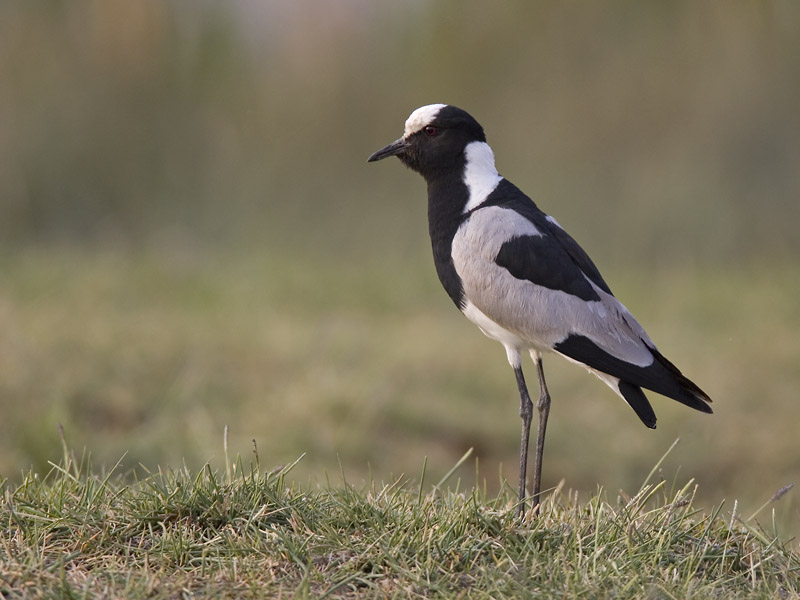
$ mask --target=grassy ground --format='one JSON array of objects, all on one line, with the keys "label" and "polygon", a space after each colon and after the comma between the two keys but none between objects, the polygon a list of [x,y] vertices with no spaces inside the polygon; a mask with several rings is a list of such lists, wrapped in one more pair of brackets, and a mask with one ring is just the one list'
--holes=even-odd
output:
[{"label": "grassy ground", "polygon": [[583,502],[559,487],[548,496],[538,516],[515,517],[514,491],[505,486],[497,496],[478,489],[459,491],[456,481],[452,490],[401,477],[391,483],[351,486],[344,477],[333,484],[308,488],[288,485],[289,467],[264,474],[256,462],[245,468],[239,459],[220,475],[210,468],[157,471],[130,485],[114,473],[95,474],[86,458],[76,461],[65,448],[65,458],[45,476],[30,472],[18,486],[5,482],[0,510],[0,597],[120,598],[405,597],[538,598],[567,597],[626,598],[800,598],[800,558],[755,521],[718,510],[706,515],[693,504],[697,487],[691,480],[681,485],[647,482],[631,497],[600,492]]},{"label": "grassy ground", "polygon": [[[231,453],[250,454],[254,438],[268,466],[287,464],[304,452],[307,456],[291,474],[301,485],[318,483],[343,465],[354,483],[415,473],[426,456],[431,479],[438,479],[472,446],[483,475],[477,480],[470,466],[458,473],[465,486],[486,486],[494,494],[505,477],[515,484],[519,421],[515,385],[501,347],[488,340],[458,314],[440,289],[424,248],[419,255],[393,257],[301,256],[292,259],[269,253],[208,256],[175,250],[145,255],[45,249],[7,253],[0,263],[0,474],[18,483],[30,467],[43,474],[61,451],[57,425],[62,424],[70,446],[90,449],[99,468],[109,468],[122,458],[119,472],[183,465],[198,471],[206,461],[219,469],[222,428],[229,425]],[[709,510],[724,499],[749,514],[785,485],[797,480],[800,464],[796,443],[796,409],[800,378],[800,348],[795,333],[800,325],[800,274],[794,266],[726,269],[663,269],[653,273],[613,267],[603,269],[615,292],[636,314],[665,353],[714,397],[715,414],[707,417],[658,396],[653,398],[660,425],[655,432],[642,427],[632,412],[601,383],[574,366],[550,357],[545,363],[554,400],[544,464],[545,488],[566,479],[566,486],[590,495],[599,486],[632,494],[654,462],[679,436],[682,441],[663,465],[665,480],[694,478],[702,484],[695,504]],[[800,503],[792,492],[777,507],[778,521],[786,537],[800,533]]]}]

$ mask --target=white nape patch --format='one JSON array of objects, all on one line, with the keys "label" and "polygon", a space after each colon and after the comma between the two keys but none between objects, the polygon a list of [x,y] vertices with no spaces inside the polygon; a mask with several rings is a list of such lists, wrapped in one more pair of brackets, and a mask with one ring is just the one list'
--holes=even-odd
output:
[{"label": "white nape patch", "polygon": [[465,152],[467,160],[464,171],[463,179],[469,191],[469,199],[463,210],[465,214],[481,205],[502,180],[496,169],[493,151],[486,142],[473,141],[466,145]]},{"label": "white nape patch", "polygon": [[405,122],[404,139],[416,133],[429,124],[435,119],[441,109],[448,105],[439,103],[423,106],[414,110]]},{"label": "white nape patch", "polygon": [[550,222],[550,223],[563,230],[563,227],[557,222],[555,218],[549,215],[546,215],[546,220]]},{"label": "white nape patch", "polygon": [[519,349],[529,347],[530,343],[527,343],[514,333],[506,329],[494,321],[468,300],[467,299],[465,305],[462,311],[465,316],[472,322],[488,337],[498,341],[503,344],[506,350],[508,360],[512,367],[516,368],[521,365],[521,357]]}]

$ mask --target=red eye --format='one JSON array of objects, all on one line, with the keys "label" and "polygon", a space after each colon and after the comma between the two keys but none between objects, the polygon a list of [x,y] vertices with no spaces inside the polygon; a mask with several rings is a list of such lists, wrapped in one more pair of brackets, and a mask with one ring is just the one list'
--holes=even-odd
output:
[{"label": "red eye", "polygon": [[424,126],[423,130],[427,136],[431,137],[435,136],[438,132],[438,128],[434,126]]}]

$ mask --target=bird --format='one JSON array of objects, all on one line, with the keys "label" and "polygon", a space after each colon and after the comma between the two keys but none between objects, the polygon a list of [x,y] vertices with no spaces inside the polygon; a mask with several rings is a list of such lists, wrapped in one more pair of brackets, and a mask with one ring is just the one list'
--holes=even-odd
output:
[{"label": "bird", "polygon": [[543,370],[543,354],[552,352],[589,370],[623,398],[647,428],[656,428],[656,416],[643,389],[663,395],[704,413],[712,413],[710,397],[663,355],[633,315],[614,295],[591,258],[554,218],[540,210],[531,198],[497,172],[493,150],[488,144],[483,128],[468,112],[455,106],[438,103],[419,107],[406,119],[403,136],[372,154],[368,163],[394,156],[426,180],[428,197],[428,223],[435,267],[442,286],[460,311],[488,337],[501,343],[514,373],[520,400],[521,433],[518,511],[521,515],[526,511],[527,463],[533,407],[522,369],[522,354],[529,353],[536,368],[539,386],[537,435],[532,490],[532,510],[540,505],[543,449],[551,401]]}]

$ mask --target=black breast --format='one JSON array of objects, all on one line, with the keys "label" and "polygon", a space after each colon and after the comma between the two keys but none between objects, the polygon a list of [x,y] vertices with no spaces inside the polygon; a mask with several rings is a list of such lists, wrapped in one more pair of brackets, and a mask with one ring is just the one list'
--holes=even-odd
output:
[{"label": "black breast", "polygon": [[464,308],[464,292],[461,279],[454,266],[452,256],[452,241],[459,227],[468,216],[461,213],[469,197],[469,191],[460,176],[440,179],[428,184],[428,212],[429,232],[431,240],[435,267],[440,280],[447,293],[459,309]]}]

